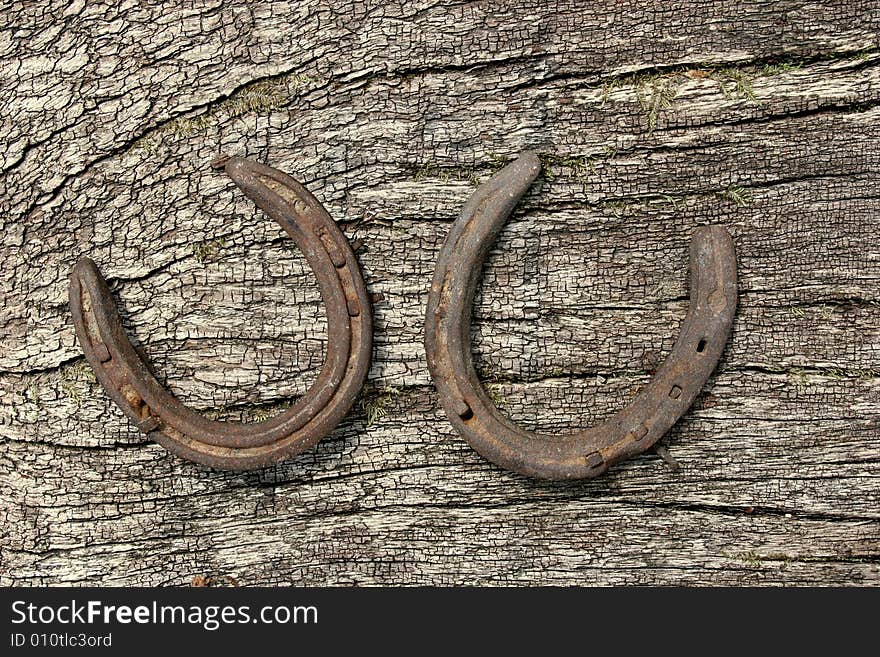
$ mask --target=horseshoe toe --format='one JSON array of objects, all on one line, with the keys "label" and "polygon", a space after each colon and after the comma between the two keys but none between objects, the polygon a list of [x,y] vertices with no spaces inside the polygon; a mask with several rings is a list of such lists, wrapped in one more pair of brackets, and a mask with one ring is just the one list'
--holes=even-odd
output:
[{"label": "horseshoe toe", "polygon": [[245,471],[277,462],[308,449],[329,433],[348,412],[366,377],[372,351],[372,333],[370,305],[360,268],[347,240],[320,203],[301,184],[280,171],[243,158],[223,158],[215,162],[255,204],[285,229],[304,255],[314,273],[326,308],[328,343],[324,366],[308,392],[286,411],[264,422],[249,424],[209,420],[184,405],[157,381],[148,362],[133,346],[126,335],[110,290],[94,262],[82,257],[71,271],[69,292],[71,310],[77,338],[97,378],[109,395],[141,431],[179,456],[214,468]]},{"label": "horseshoe toe", "polygon": [[612,418],[595,427],[563,436],[540,434],[523,430],[498,411],[481,385],[473,366],[470,343],[470,314],[482,262],[514,207],[540,172],[539,160],[533,153],[524,153],[476,190],[453,225],[439,255],[427,307],[425,343],[429,367],[442,404],[452,424],[477,452],[497,465],[531,477],[546,479],[579,479],[599,476],[615,463],[649,449],[687,411],[716,366],[729,335],[737,302],[735,248],[730,234],[722,226],[702,226],[695,231],[690,246],[691,287],[689,311],[672,351],[653,379],[633,401]]}]

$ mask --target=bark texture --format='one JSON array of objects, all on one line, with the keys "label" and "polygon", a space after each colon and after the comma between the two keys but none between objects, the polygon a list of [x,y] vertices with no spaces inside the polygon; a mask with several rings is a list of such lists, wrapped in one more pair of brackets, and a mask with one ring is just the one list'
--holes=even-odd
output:
[{"label": "bark texture", "polygon": [[[0,272],[0,584],[187,584],[194,580],[221,584],[880,584],[880,56],[880,2],[734,2],[317,2],[187,1],[157,7],[82,1],[3,4],[0,26]],[[598,480],[567,484],[536,483],[487,464],[456,435],[437,405],[422,346],[423,315],[434,261],[451,222],[476,184],[525,147],[539,151],[546,169],[502,234],[485,268],[474,312],[474,352],[480,373],[505,412],[525,427],[561,431],[590,426],[625,404],[669,352],[687,308],[687,243],[696,225],[719,222],[732,230],[739,254],[740,307],[725,357],[695,406],[664,440],[682,467],[675,473],[650,454],[619,466]],[[304,260],[285,236],[207,163],[221,153],[251,156],[303,180],[352,239],[364,240],[360,260],[375,303],[376,348],[369,384],[356,411],[319,447],[277,467],[240,475],[211,471],[177,459],[136,432],[93,380],[68,320],[67,273],[80,254],[92,257],[111,280],[130,332],[180,399],[217,417],[265,419],[303,394],[321,366],[326,330],[319,294]]]}]

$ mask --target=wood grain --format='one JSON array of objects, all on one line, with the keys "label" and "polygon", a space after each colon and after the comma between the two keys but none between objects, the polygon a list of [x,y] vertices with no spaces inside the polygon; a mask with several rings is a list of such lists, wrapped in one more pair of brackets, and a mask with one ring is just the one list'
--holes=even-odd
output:
[{"label": "wood grain", "polygon": [[[93,2],[8,5],[2,12],[0,146],[0,498],[0,585],[186,584],[199,575],[216,584],[879,584],[880,578],[880,208],[880,2],[671,3],[350,3],[183,2],[158,9]],[[488,465],[456,435],[437,406],[422,347],[423,315],[435,258],[453,218],[478,183],[525,147],[539,151],[546,169],[503,232],[488,260],[474,310],[474,352],[480,374],[508,415],[529,429],[566,430],[593,425],[626,403],[668,353],[687,309],[687,243],[696,225],[722,223],[734,234],[739,256],[740,307],[723,361],[696,405],[663,441],[683,468],[674,473],[651,454],[621,465],[599,480],[563,485],[530,481]],[[370,292],[378,293],[374,363],[362,401],[345,422],[314,450],[277,467],[246,474],[216,473],[174,458],[132,428],[90,376],[68,319],[67,273],[79,255],[90,255],[110,279],[130,333],[181,400],[216,417],[260,420],[305,392],[322,363],[326,329],[320,296],[304,260],[287,238],[207,163],[221,153],[251,156],[301,179],[363,250],[359,255]]]}]

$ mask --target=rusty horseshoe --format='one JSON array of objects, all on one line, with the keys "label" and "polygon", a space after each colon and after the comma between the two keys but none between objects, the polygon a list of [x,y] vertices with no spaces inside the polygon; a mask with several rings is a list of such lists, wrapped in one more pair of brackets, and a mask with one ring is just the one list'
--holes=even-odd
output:
[{"label": "rusty horseshoe", "polygon": [[535,478],[557,480],[592,478],[605,472],[612,464],[641,453],[654,444],[687,411],[717,364],[729,335],[737,302],[736,257],[733,240],[725,228],[715,225],[697,228],[690,244],[691,285],[689,310],[672,351],[649,385],[640,391],[633,401],[613,417],[590,429],[561,436],[534,433],[518,427],[498,411],[480,383],[473,365],[470,342],[470,313],[482,266],[491,246],[515,206],[542,169],[536,154],[526,151],[476,190],[454,223],[439,255],[427,306],[425,343],[429,367],[443,406],[452,424],[477,452],[499,466]]},{"label": "rusty horseshoe", "polygon": [[223,169],[248,198],[283,227],[304,255],[316,277],[326,310],[328,341],[323,367],[314,384],[291,408],[263,422],[248,424],[211,420],[186,407],[157,381],[148,362],[133,346],[126,335],[110,291],[94,262],[83,256],[72,269],[69,289],[70,305],[77,338],[99,382],[139,430],[178,456],[218,469],[249,470],[277,462],[308,449],[328,434],[349,411],[366,377],[372,352],[372,325],[371,308],[360,268],[349,242],[321,204],[305,187],[283,172],[240,157],[220,158],[213,165]]}]

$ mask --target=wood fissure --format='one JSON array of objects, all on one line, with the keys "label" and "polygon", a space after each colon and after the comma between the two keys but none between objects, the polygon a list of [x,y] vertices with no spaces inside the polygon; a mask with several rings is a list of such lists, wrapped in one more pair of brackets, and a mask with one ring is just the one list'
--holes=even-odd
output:
[{"label": "wood fissure", "polygon": [[[8,82],[0,124],[0,255],[0,584],[188,584],[196,577],[237,584],[632,584],[877,585],[880,581],[880,254],[876,237],[880,205],[880,4],[750,0],[721,4],[680,0],[649,9],[637,2],[473,3],[230,2],[202,6],[84,3],[15,4],[3,11],[8,29],[0,39],[0,78]],[[573,432],[604,420],[632,400],[669,352],[688,307],[687,241],[700,225],[722,224],[737,243],[740,307],[719,367],[688,413],[662,441],[682,469],[673,473],[656,455],[644,454],[594,482],[540,485],[487,464],[452,430],[438,404],[422,348],[424,311],[437,256],[452,222],[475,187],[526,148],[539,152],[544,169],[490,250],[473,306],[473,359],[490,397],[510,419],[533,431]],[[318,374],[327,344],[327,318],[308,265],[284,235],[204,165],[221,153],[246,156],[298,173],[351,241],[365,245],[358,255],[374,306],[374,357],[367,388],[346,419],[322,443],[293,459],[249,474],[215,472],[184,462],[143,438],[87,374],[66,305],[68,271],[80,256],[92,257],[109,279],[125,329],[177,398],[215,419],[257,423],[297,402]]]}]

